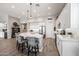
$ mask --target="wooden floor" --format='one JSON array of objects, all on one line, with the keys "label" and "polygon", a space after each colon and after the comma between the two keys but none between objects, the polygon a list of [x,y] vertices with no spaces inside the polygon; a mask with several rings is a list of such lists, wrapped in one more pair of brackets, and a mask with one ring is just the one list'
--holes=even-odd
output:
[{"label": "wooden floor", "polygon": [[[19,53],[16,47],[16,40],[14,39],[0,39],[0,56],[26,56],[26,55],[20,52]],[[39,56],[58,56],[57,48],[56,48],[55,44],[54,39],[44,39],[43,41],[43,45],[44,47],[43,52],[39,53],[38,57]]]}]

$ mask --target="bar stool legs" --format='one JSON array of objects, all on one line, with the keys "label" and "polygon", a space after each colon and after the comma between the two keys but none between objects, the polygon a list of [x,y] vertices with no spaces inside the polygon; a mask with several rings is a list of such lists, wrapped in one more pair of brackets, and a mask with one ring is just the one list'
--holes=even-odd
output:
[{"label": "bar stool legs", "polygon": [[36,57],[37,55],[37,51],[38,53],[37,47],[33,47],[29,46],[28,48],[28,52],[27,52],[29,57],[30,53],[33,54],[34,53]]}]

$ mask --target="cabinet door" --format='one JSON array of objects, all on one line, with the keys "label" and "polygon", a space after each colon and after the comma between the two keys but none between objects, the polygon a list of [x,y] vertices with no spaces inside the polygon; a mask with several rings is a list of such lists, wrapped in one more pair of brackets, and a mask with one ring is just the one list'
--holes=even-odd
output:
[{"label": "cabinet door", "polygon": [[57,45],[58,51],[61,56],[62,53],[62,44],[61,46],[62,41],[57,35]]},{"label": "cabinet door", "polygon": [[59,46],[58,47],[60,55],[62,54],[62,40],[59,40],[59,44],[58,42]]},{"label": "cabinet door", "polygon": [[62,46],[63,44],[63,47],[62,52],[63,56],[79,56],[79,41],[75,41],[75,38],[74,41],[70,41],[71,39],[67,41],[63,41]]}]

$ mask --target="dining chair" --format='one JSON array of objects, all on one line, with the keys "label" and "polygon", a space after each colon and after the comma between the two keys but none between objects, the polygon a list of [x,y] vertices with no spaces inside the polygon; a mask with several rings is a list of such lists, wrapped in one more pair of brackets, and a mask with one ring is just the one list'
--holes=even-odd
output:
[{"label": "dining chair", "polygon": [[30,52],[32,55],[34,52],[35,56],[36,56],[39,49],[39,43],[38,38],[32,37],[31,37],[27,38],[28,43],[27,41],[28,45],[28,52],[27,52],[29,56]]}]

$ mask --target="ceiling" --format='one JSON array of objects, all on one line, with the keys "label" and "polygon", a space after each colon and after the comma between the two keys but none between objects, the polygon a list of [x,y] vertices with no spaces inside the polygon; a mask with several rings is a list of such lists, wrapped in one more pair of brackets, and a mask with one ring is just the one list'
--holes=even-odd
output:
[{"label": "ceiling", "polygon": [[[54,16],[58,16],[62,10],[65,5],[65,3],[39,3],[39,6],[36,6],[37,3],[33,3],[31,8],[32,12],[31,10],[32,17],[37,17],[48,16],[52,16],[50,15]],[[19,18],[24,15],[28,16],[27,15],[27,9],[30,9],[30,4],[28,3],[0,3],[0,13],[5,13],[11,16],[18,17]]]}]

